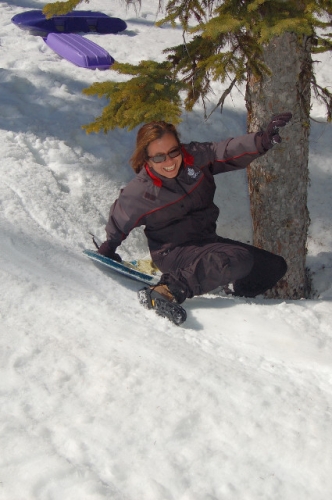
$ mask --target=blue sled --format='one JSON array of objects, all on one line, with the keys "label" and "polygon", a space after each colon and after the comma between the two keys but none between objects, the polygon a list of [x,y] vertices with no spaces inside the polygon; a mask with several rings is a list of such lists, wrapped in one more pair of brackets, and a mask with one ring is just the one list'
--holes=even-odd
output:
[{"label": "blue sled", "polygon": [[104,49],[92,41],[77,34],[66,34],[50,33],[44,40],[47,45],[59,55],[77,66],[94,70],[96,69],[103,70],[109,69],[114,62],[114,60],[110,54]]},{"label": "blue sled", "polygon": [[156,274],[154,275],[145,273],[137,270],[137,261],[124,262],[119,263],[100,254],[98,252],[86,249],[82,252],[95,262],[102,265],[127,277],[136,281],[150,285],[156,285],[159,281],[161,277]]},{"label": "blue sled", "polygon": [[85,11],[73,11],[64,15],[60,15],[47,19],[41,10],[30,10],[16,15],[10,20],[22,30],[27,30],[33,35],[45,37],[50,33],[88,33],[115,34],[124,30],[128,27],[123,19],[110,17],[105,14],[99,12]]}]

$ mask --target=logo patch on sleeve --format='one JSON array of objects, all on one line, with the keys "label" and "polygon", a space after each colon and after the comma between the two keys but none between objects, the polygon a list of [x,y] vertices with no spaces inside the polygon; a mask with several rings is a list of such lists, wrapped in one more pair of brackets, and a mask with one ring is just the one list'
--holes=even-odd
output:
[{"label": "logo patch on sleeve", "polygon": [[145,200],[146,199],[151,201],[155,201],[156,200],[156,196],[148,192],[145,192],[143,196]]},{"label": "logo patch on sleeve", "polygon": [[189,168],[188,166],[187,171],[188,176],[194,179],[195,179],[199,176],[201,172],[199,171],[195,171],[195,169],[190,167]]}]

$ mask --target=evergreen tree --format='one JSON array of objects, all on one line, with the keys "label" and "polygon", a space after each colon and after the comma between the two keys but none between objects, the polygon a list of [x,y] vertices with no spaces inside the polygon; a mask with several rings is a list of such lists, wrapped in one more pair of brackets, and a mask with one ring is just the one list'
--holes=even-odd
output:
[{"label": "evergreen tree", "polygon": [[[311,54],[332,51],[332,1],[326,0],[169,0],[165,9],[165,17],[158,25],[168,22],[175,26],[179,21],[183,29],[183,43],[165,50],[165,62],[144,61],[137,65],[115,63],[112,70],[132,77],[129,81],[117,83],[112,82],[96,83],[84,91],[89,95],[105,96],[109,101],[102,114],[91,124],[84,127],[89,132],[124,127],[132,128],[141,123],[161,118],[179,124],[183,107],[189,112],[200,99],[205,107],[213,80],[225,84],[225,90],[220,97],[218,106],[222,107],[226,98],[236,83],[247,83],[246,101],[249,131],[255,131],[265,126],[273,113],[292,111],[294,118],[291,126],[284,132],[284,142],[259,161],[254,162],[249,170],[249,183],[254,231],[254,244],[283,255],[288,262],[289,270],[284,280],[271,292],[270,297],[296,298],[309,296],[309,284],[305,267],[306,242],[309,219],[307,207],[308,157],[308,143],[310,124],[310,87],[316,96],[326,104],[328,122],[332,120],[332,93],[316,81]],[[47,5],[44,12],[51,14],[67,11],[79,4],[79,0],[70,0]],[[185,99],[181,102],[179,91],[184,91]]]}]

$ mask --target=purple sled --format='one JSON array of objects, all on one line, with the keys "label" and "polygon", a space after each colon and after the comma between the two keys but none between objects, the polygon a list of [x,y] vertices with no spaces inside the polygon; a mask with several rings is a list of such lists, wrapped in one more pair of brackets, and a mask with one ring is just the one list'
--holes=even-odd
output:
[{"label": "purple sled", "polygon": [[68,34],[50,33],[45,40],[46,44],[59,55],[74,64],[83,68],[104,70],[109,68],[114,62],[114,60],[108,52],[104,49],[90,40],[76,34]]},{"label": "purple sled", "polygon": [[125,30],[127,26],[123,19],[110,17],[103,13],[90,11],[76,11],[70,12],[65,15],[57,15],[47,20],[42,10],[29,10],[14,16],[11,20],[15,25],[22,29],[30,32],[30,34],[46,37],[48,33],[75,33],[84,32],[82,33],[95,32],[105,34],[117,33]]}]

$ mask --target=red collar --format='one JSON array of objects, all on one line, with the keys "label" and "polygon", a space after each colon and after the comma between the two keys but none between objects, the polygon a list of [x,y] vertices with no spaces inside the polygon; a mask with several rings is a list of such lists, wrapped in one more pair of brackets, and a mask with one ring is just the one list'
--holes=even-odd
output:
[{"label": "red collar", "polygon": [[185,166],[193,166],[194,164],[194,157],[190,154],[188,153],[184,147],[185,146],[181,146],[182,153],[183,157],[183,160],[185,164]]},{"label": "red collar", "polygon": [[145,167],[146,171],[149,176],[152,180],[154,185],[160,188],[161,186],[162,188],[162,180],[154,174],[152,170],[150,168],[146,162]]}]

